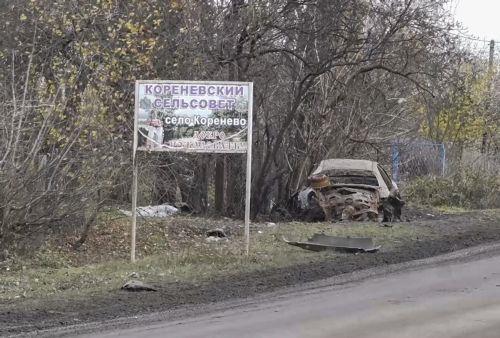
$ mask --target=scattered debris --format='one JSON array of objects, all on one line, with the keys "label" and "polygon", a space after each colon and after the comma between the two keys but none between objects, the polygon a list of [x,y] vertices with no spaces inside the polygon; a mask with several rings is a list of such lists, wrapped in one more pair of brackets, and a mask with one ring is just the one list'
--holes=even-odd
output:
[{"label": "scattered debris", "polygon": [[278,225],[276,223],[272,222],[268,222],[266,223],[267,227],[275,227]]},{"label": "scattered debris", "polygon": [[220,237],[210,236],[206,238],[205,237],[205,241],[209,243],[213,242],[228,241],[229,239],[225,237]]},{"label": "scattered debris", "polygon": [[131,291],[157,291],[157,289],[152,286],[149,285],[137,280],[130,280],[121,287],[122,290]]},{"label": "scattered debris", "polygon": [[219,228],[215,228],[217,229],[214,229],[207,231],[205,241],[207,242],[211,242],[228,241],[228,237],[224,230]]},{"label": "scattered debris", "polygon": [[285,242],[291,245],[300,247],[304,249],[313,251],[334,250],[353,252],[377,252],[382,246],[374,246],[372,238],[341,237],[330,236],[323,234],[315,234],[305,242],[292,241],[282,238]]},{"label": "scattered debris", "polygon": [[139,278],[139,274],[137,272],[133,272],[128,276],[131,278]]},{"label": "scattered debris", "polygon": [[207,231],[206,235],[208,236],[206,237],[213,237],[226,238],[227,236],[223,229],[217,228],[215,229],[214,229]]},{"label": "scattered debris", "polygon": [[177,203],[173,205],[181,212],[188,213],[192,213],[193,211],[193,210],[187,203],[183,202],[181,203]]},{"label": "scattered debris", "polygon": [[269,216],[271,221],[291,221],[293,218],[289,211],[285,208],[278,205],[273,204],[270,211],[270,215]]},{"label": "scattered debris", "polygon": [[[136,207],[137,215],[141,217],[148,217],[161,218],[170,216],[178,212],[180,210],[168,204],[164,204],[162,205],[140,207]],[[124,215],[128,216],[132,216],[132,212],[127,210],[122,210],[118,210],[124,214]]]}]

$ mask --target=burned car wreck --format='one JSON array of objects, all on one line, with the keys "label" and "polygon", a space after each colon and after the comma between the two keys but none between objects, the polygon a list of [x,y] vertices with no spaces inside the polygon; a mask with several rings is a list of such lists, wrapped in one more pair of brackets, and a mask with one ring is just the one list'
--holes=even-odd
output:
[{"label": "burned car wreck", "polygon": [[296,215],[303,219],[312,220],[330,220],[337,221],[341,220],[362,221],[391,221],[400,220],[402,207],[404,203],[397,187],[385,170],[376,162],[365,160],[341,159],[328,159],[322,161],[308,179],[308,186],[293,196],[292,205]]}]

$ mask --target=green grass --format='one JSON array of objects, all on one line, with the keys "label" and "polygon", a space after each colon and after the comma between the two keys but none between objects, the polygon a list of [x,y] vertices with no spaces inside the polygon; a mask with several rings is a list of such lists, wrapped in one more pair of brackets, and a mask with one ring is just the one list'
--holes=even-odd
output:
[{"label": "green grass", "polygon": [[133,264],[128,261],[129,242],[126,233],[129,225],[127,218],[119,218],[114,226],[105,216],[82,252],[73,252],[65,246],[50,243],[30,258],[17,259],[8,271],[4,267],[1,271],[0,286],[0,301],[24,298],[41,298],[49,296],[80,295],[117,289],[128,280],[133,272],[138,273],[142,281],[153,283],[186,282],[196,283],[260,269],[283,267],[322,260],[338,255],[333,252],[311,252],[284,243],[282,238],[304,240],[318,231],[331,235],[359,237],[373,237],[376,245],[381,244],[383,250],[391,250],[405,242],[431,235],[427,227],[415,227],[408,223],[394,223],[392,227],[382,227],[376,223],[358,223],[338,224],[293,222],[280,224],[275,227],[260,226],[251,233],[251,251],[248,257],[243,254],[244,245],[241,228],[227,241],[208,243],[204,240],[203,226],[214,227],[227,226],[234,221],[177,216],[167,221],[141,222],[138,246],[139,260]]},{"label": "green grass", "polygon": [[468,212],[469,212],[472,210],[461,207],[455,206],[437,206],[433,208],[435,209],[439,212],[449,214],[458,214]]}]

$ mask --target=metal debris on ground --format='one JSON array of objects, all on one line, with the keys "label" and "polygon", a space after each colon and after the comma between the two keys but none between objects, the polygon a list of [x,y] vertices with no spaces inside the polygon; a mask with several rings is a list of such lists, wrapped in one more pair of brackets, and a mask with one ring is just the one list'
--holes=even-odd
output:
[{"label": "metal debris on ground", "polygon": [[382,246],[374,246],[373,239],[371,238],[345,237],[340,237],[330,236],[323,234],[315,234],[305,242],[295,241],[290,241],[284,238],[282,239],[290,245],[297,246],[304,249],[314,251],[333,250],[349,252],[377,252]]},{"label": "metal debris on ground", "polygon": [[121,287],[122,290],[131,291],[157,291],[157,289],[152,286],[149,285],[137,280],[130,280]]},{"label": "metal debris on ground", "polygon": [[209,237],[213,237],[226,238],[227,236],[223,229],[217,228],[215,229],[214,229],[207,231],[206,236]]},{"label": "metal debris on ground", "polygon": [[186,213],[192,213],[193,211],[193,209],[187,203],[181,202],[183,203],[175,203],[174,206],[176,208],[180,211]]},{"label": "metal debris on ground", "polygon": [[221,237],[209,236],[210,237],[206,237],[205,240],[206,242],[211,243],[225,241],[229,241],[229,239],[225,237]]},{"label": "metal debris on ground", "polygon": [[228,239],[227,235],[224,231],[223,229],[217,228],[218,229],[214,229],[207,231],[205,241],[210,243],[211,242],[227,241]]}]

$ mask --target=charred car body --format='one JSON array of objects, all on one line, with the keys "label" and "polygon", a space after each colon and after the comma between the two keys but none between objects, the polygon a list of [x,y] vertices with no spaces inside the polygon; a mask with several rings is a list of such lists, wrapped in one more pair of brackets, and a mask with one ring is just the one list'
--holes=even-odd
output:
[{"label": "charred car body", "polygon": [[381,221],[389,221],[400,220],[401,214],[401,209],[404,204],[397,187],[385,170],[376,162],[365,160],[341,159],[328,159],[321,162],[308,179],[309,186],[295,195],[294,204],[300,215],[309,220],[318,220],[323,219],[328,220]]}]

